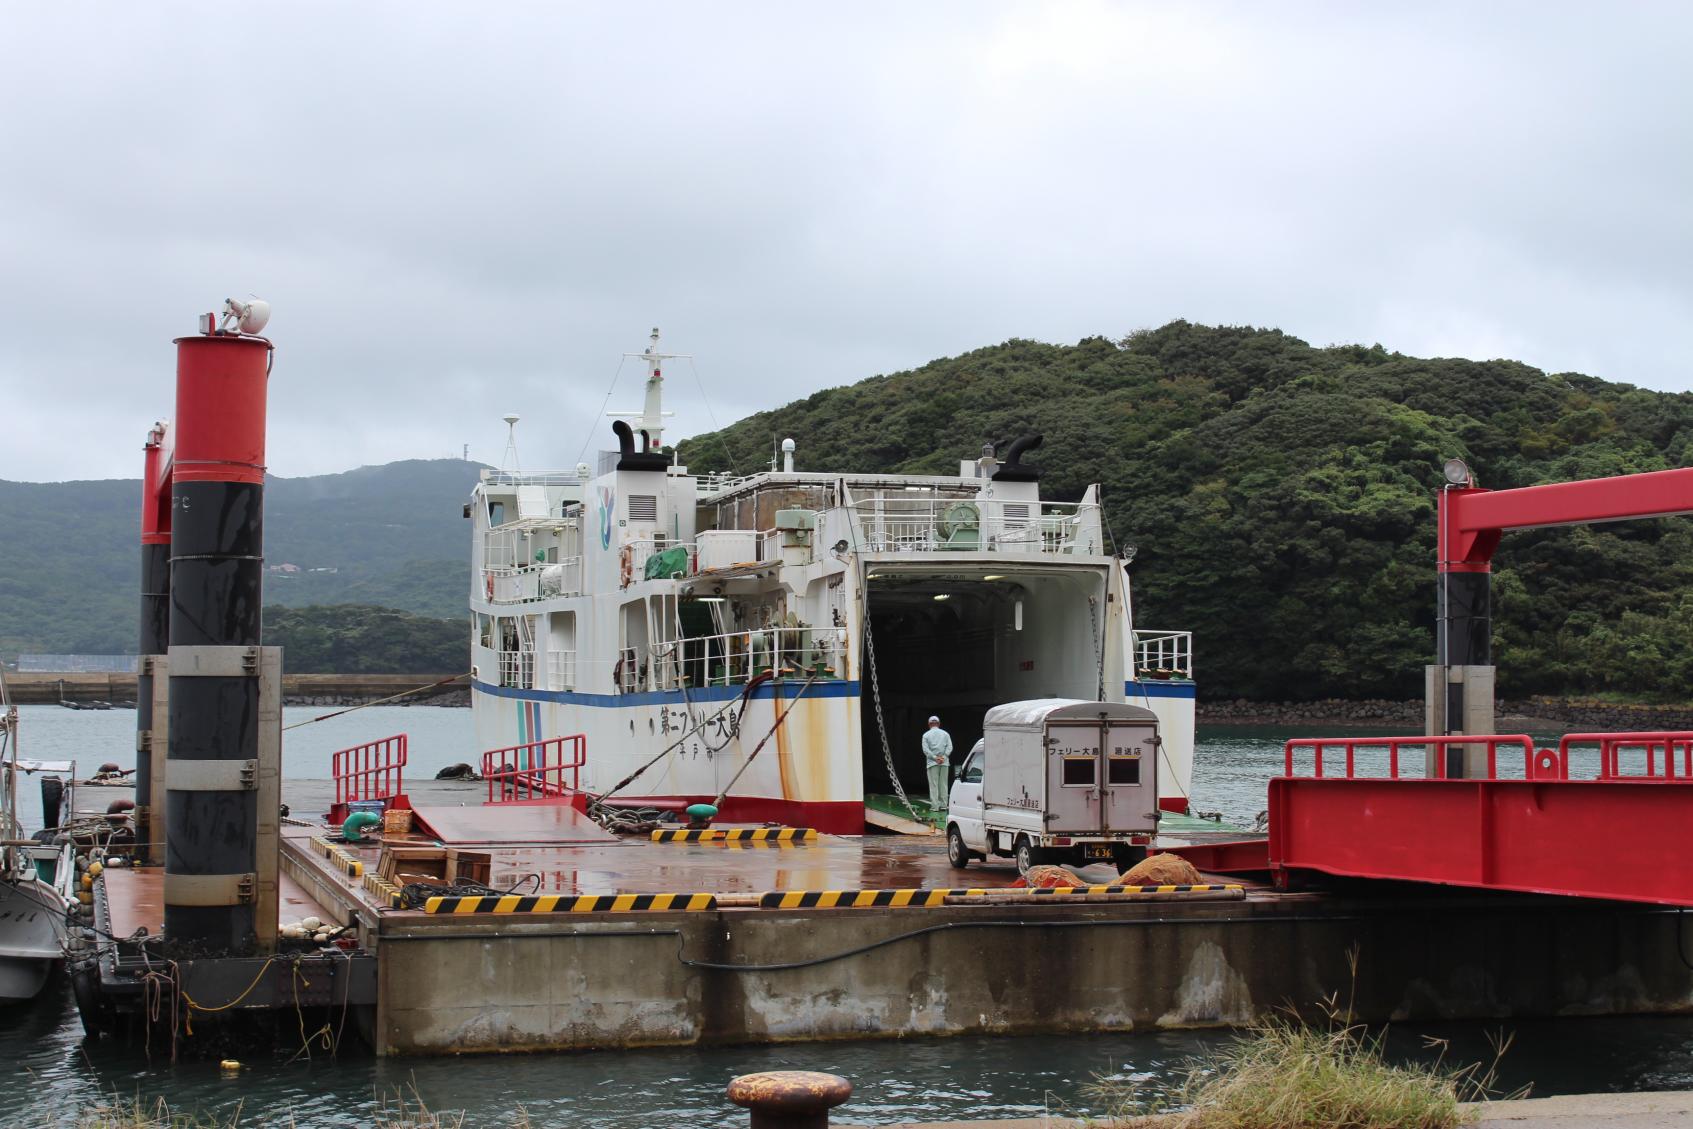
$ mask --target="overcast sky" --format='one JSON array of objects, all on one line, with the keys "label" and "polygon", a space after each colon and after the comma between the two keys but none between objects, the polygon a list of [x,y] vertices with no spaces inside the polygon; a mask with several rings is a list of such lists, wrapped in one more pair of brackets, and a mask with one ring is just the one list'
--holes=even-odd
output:
[{"label": "overcast sky", "polygon": [[[524,467],[573,466],[582,450],[612,445],[600,410],[622,353],[641,349],[652,325],[697,362],[669,369],[672,440],[827,387],[1020,336],[1063,343],[1186,319],[1276,326],[1315,343],[1375,342],[1416,355],[1503,356],[1667,390],[1693,389],[1692,7],[1673,4],[873,4],[119,4],[7,4],[0,19],[0,479],[135,477],[148,424],[172,411],[173,339],[227,296],[260,295],[274,304],[269,465],[279,475],[325,473],[407,457],[501,458],[504,412],[517,411]],[[611,408],[640,405],[638,366],[624,367]]]}]

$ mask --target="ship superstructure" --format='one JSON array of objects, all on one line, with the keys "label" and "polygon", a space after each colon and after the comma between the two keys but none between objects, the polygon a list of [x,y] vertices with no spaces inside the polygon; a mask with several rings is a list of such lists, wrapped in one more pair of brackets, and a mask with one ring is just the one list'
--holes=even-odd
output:
[{"label": "ship superstructure", "polygon": [[785,441],[781,468],[747,476],[694,474],[661,451],[663,355],[656,330],[642,360],[648,367],[646,404],[639,416],[613,424],[620,448],[567,474],[485,470],[465,512],[473,523],[473,707],[482,748],[519,747],[563,735],[587,735],[579,787],[596,796],[616,788],[616,801],[671,808],[719,800],[725,820],[781,822],[851,835],[864,830],[866,798],[924,778],[917,744],[928,715],[940,715],[961,759],[979,735],[986,709],[1001,702],[1051,697],[1134,702],[1159,713],[1164,806],[1184,810],[1192,766],[1194,693],[1191,640],[1187,632],[1135,630],[1127,563],[1106,544],[1097,485],[1067,504],[1041,499],[1038,470],[1021,462],[1035,436],[961,464],[957,475],[860,474],[795,470],[796,443]]}]

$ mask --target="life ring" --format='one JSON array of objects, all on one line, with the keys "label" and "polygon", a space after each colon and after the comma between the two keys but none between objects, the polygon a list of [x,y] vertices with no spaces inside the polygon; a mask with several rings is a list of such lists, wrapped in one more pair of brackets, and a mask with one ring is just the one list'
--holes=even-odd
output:
[{"label": "life ring", "polygon": [[621,587],[627,588],[632,583],[632,546],[626,545],[620,549],[620,563]]},{"label": "life ring", "polygon": [[495,585],[491,573],[485,573],[485,586],[486,596],[489,601],[493,601]]}]

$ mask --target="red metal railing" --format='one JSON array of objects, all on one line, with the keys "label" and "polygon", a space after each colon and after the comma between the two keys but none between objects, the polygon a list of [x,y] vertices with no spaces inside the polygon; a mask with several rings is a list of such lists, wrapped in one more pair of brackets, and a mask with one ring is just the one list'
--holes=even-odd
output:
[{"label": "red metal railing", "polygon": [[487,751],[482,756],[482,774],[488,785],[488,803],[527,802],[558,798],[577,791],[579,786],[579,772],[586,760],[586,735],[577,734]]},{"label": "red metal railing", "polygon": [[[1693,732],[1682,731],[1569,734],[1559,742],[1558,756],[1563,768],[1563,779],[1567,777],[1572,746],[1594,744],[1599,746],[1599,780],[1648,780],[1693,782]],[[1642,749],[1645,754],[1645,769],[1643,774],[1622,771],[1621,754],[1626,749]],[[1663,773],[1658,773],[1658,753],[1662,751]],[[1676,764],[1676,755],[1679,751],[1681,763],[1679,775]]]},{"label": "red metal railing", "polygon": [[337,751],[332,756],[332,773],[336,796],[329,816],[333,823],[345,818],[348,804],[355,801],[381,799],[404,799],[403,773],[408,757],[407,735],[401,734]]},{"label": "red metal railing", "polygon": [[[1313,767],[1310,776],[1316,778],[1336,778],[1325,773],[1325,749],[1341,750],[1344,755],[1344,779],[1354,779],[1358,774],[1356,751],[1360,748],[1386,748],[1388,752],[1388,776],[1392,779],[1401,779],[1400,750],[1407,747],[1444,750],[1453,746],[1485,746],[1487,757],[1487,779],[1497,778],[1498,752],[1501,747],[1520,747],[1524,755],[1525,776],[1536,776],[1536,757],[1532,737],[1519,735],[1464,735],[1442,736],[1310,738],[1288,740],[1284,747],[1284,776],[1295,777],[1296,749],[1312,749]],[[1437,756],[1433,758],[1435,771],[1430,779],[1447,779],[1446,756]]]},{"label": "red metal railing", "polygon": [[[1693,731],[1574,733],[1561,738],[1558,749],[1536,748],[1528,735],[1473,735],[1293,739],[1284,745],[1284,775],[1331,779],[1359,777],[1358,748],[1386,748],[1388,752],[1387,778],[1403,780],[1399,755],[1402,748],[1443,749],[1454,746],[1484,746],[1488,755],[1485,779],[1499,779],[1499,749],[1522,748],[1525,780],[1569,780],[1575,746],[1598,745],[1599,755],[1597,781],[1640,780],[1693,783]],[[1644,772],[1624,771],[1621,754],[1626,750],[1641,750],[1644,754]],[[1449,779],[1444,756],[1433,757],[1434,773],[1424,779]],[[1295,766],[1299,750],[1311,750],[1311,772],[1302,774]],[[1343,754],[1344,772],[1329,765]],[[1365,773],[1371,778],[1380,778],[1378,773]]]}]

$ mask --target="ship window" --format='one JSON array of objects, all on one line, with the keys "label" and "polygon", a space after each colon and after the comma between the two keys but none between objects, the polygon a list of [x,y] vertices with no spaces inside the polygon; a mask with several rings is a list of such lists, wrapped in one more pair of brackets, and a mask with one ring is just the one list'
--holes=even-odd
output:
[{"label": "ship window", "polygon": [[1138,785],[1140,781],[1140,758],[1128,756],[1112,756],[1108,758],[1107,773],[1107,783],[1113,785]]},{"label": "ship window", "polygon": [[1068,756],[1063,758],[1061,784],[1066,787],[1090,787],[1095,784],[1097,760],[1094,756]]},{"label": "ship window", "polygon": [[630,521],[644,521],[651,522],[657,520],[657,498],[653,495],[629,495],[628,500],[628,517]]}]

